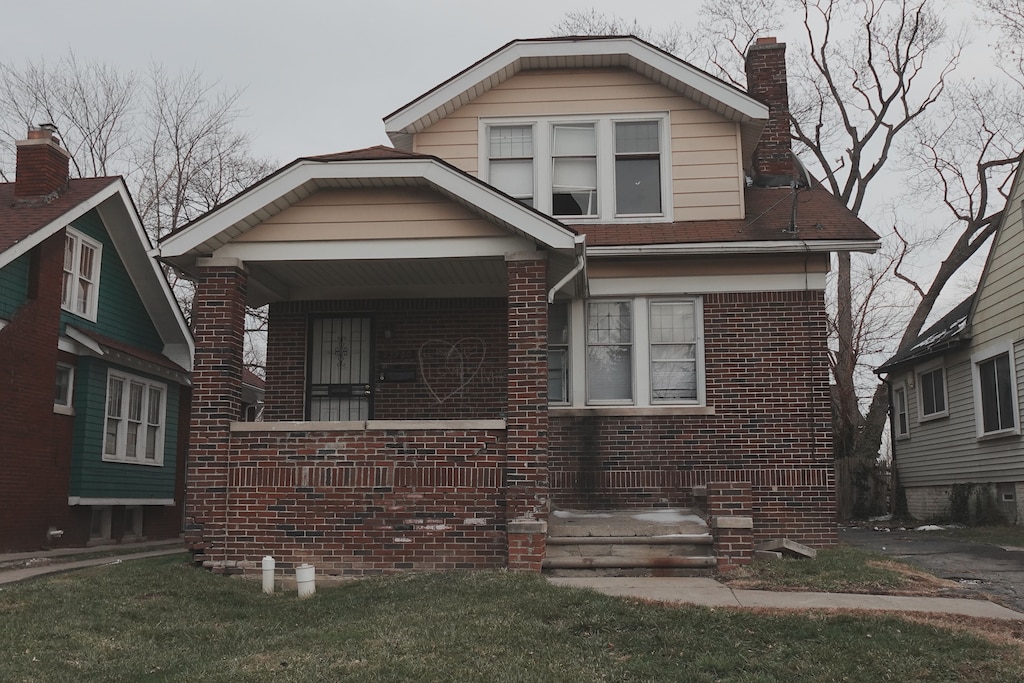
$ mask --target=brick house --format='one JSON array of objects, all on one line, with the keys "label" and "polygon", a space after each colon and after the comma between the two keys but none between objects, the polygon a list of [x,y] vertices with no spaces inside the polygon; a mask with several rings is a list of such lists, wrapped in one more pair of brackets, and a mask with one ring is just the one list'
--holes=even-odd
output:
[{"label": "brick house", "polygon": [[[781,536],[818,546],[836,543],[824,294],[831,252],[876,250],[878,236],[804,173],[790,151],[784,45],[764,39],[748,55],[749,94],[633,37],[515,40],[385,118],[393,146],[297,159],[160,243],[161,257],[196,279],[199,292],[193,308],[197,348],[185,529],[197,560],[219,571],[249,571],[269,552],[285,567],[308,561],[327,573],[356,575],[409,569],[510,568],[539,570],[545,558],[547,522],[564,511],[695,509],[711,522],[719,567],[750,561],[752,542]],[[262,423],[237,423],[244,305],[269,305],[265,404]]]},{"label": "brick house", "polygon": [[0,501],[0,551],[34,550],[42,547],[177,537],[181,531],[182,509],[192,338],[161,269],[148,252],[149,244],[123,180],[118,177],[69,179],[69,154],[46,126],[17,143],[16,179],[0,185]]}]

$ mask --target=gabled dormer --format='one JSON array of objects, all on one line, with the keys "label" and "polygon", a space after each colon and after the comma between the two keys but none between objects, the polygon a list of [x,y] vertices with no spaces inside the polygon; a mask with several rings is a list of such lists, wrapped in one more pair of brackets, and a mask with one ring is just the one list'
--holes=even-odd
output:
[{"label": "gabled dormer", "polygon": [[397,148],[437,156],[531,206],[566,223],[640,223],[743,218],[746,180],[756,174],[753,162],[756,147],[769,117],[769,107],[746,93],[635,37],[518,40],[510,43],[385,118],[387,133]]}]

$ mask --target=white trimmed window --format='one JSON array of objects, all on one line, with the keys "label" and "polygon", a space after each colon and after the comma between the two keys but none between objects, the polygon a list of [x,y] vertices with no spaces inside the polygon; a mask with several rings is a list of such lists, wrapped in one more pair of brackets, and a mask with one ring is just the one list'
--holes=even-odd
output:
[{"label": "white trimmed window", "polygon": [[669,218],[671,204],[669,126],[667,113],[575,118],[565,117],[546,117],[528,120],[508,119],[483,120],[480,140],[482,177],[498,189],[541,211],[563,219],[597,220]]},{"label": "white trimmed window", "polygon": [[643,297],[576,301],[567,311],[569,320],[561,321],[562,313],[549,309],[549,399],[552,404],[603,406],[631,406],[638,407],[703,405],[705,398],[704,388],[702,303],[700,297],[653,298]]},{"label": "white trimmed window", "polygon": [[906,387],[902,385],[893,388],[893,417],[895,433],[897,438],[905,438],[909,437],[909,417],[907,399]]},{"label": "white trimmed window", "polygon": [[57,366],[56,374],[54,404],[54,411],[67,414],[71,413],[73,401],[74,367],[60,362]]},{"label": "white trimmed window", "polygon": [[945,374],[944,368],[940,366],[918,371],[917,376],[920,422],[941,417],[948,416]]},{"label": "white trimmed window", "polygon": [[972,357],[972,368],[977,436],[982,437],[1010,434],[1019,434],[1018,405],[1016,393],[1016,382],[1012,347],[1007,344],[1002,351],[991,355],[976,355]]},{"label": "white trimmed window", "polygon": [[63,266],[62,297],[62,309],[92,321],[96,320],[97,313],[98,291],[101,263],[102,245],[69,227],[66,230]]},{"label": "white trimmed window", "polygon": [[548,316],[548,399],[551,404],[568,404],[570,400],[569,350],[570,345],[569,305],[565,303],[557,303],[549,305]]},{"label": "white trimmed window", "polygon": [[156,465],[162,465],[164,453],[165,407],[166,385],[118,371],[110,370],[108,376],[103,447],[103,459],[107,460]]}]

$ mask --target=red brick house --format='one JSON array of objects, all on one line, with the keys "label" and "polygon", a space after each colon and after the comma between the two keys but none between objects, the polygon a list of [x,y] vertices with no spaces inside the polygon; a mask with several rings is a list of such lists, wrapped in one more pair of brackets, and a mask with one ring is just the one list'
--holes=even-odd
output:
[{"label": "red brick house", "polygon": [[[322,572],[357,575],[401,570],[503,567],[538,570],[544,561],[547,521],[567,510],[691,508],[709,519],[719,566],[749,561],[753,542],[782,536],[816,546],[835,543],[824,289],[832,251],[877,249],[877,235],[805,174],[790,152],[784,45],[764,40],[748,56],[749,94],[637,39],[625,37],[513,41],[384,119],[393,146],[298,159],[161,242],[160,257],[197,279],[198,293],[193,310],[197,348],[186,527],[197,560],[223,572],[251,569],[269,552],[285,565],[312,561]],[[244,305],[270,306],[264,422],[238,423]]]},{"label": "red brick house", "polygon": [[16,182],[0,184],[0,510],[0,551],[27,551],[49,546],[79,546],[120,541],[179,537],[181,529],[192,338],[163,273],[148,251],[150,246],[123,180],[119,177],[69,179],[69,155],[52,131],[43,127],[17,143]]}]

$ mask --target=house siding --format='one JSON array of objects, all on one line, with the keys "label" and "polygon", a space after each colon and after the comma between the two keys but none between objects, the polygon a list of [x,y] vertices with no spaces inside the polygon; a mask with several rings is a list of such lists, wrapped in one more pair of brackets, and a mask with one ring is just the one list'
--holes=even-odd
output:
[{"label": "house siding", "polygon": [[416,136],[413,151],[437,156],[472,175],[479,175],[478,147],[480,118],[578,115],[582,117],[618,113],[670,112],[672,188],[675,221],[742,218],[742,173],[738,126],[694,102],[628,69],[604,69],[599,70],[561,70],[523,71],[480,96]]},{"label": "house siding", "polygon": [[1024,258],[1024,178],[1019,172],[1012,193],[1007,202],[1002,225],[997,233],[982,281],[977,304],[971,323],[972,345],[977,349],[1006,337],[1015,342],[1024,338],[1024,280],[1020,274],[1020,265]]},{"label": "house siding", "polygon": [[62,325],[69,325],[87,331],[95,332],[127,343],[139,348],[159,353],[163,351],[163,343],[152,322],[124,265],[97,212],[93,210],[71,224],[74,229],[102,244],[102,262],[98,293],[97,318],[94,322],[65,311],[61,315]]},{"label": "house siding", "polygon": [[28,298],[28,289],[31,253],[26,253],[0,269],[0,318],[9,319]]},{"label": "house siding", "polygon": [[396,189],[366,189],[322,190],[268,219],[234,240],[240,242],[308,241],[414,239],[465,237],[505,237],[508,233],[438,193],[418,188]]},{"label": "house siding", "polygon": [[[74,455],[71,473],[70,495],[88,498],[153,498],[170,499],[174,497],[177,465],[179,406],[179,386],[158,377],[148,376],[135,370],[121,368],[93,359],[82,358],[76,368],[74,401],[76,414],[72,448]],[[163,464],[159,466],[104,461],[102,456],[108,369],[118,369],[133,375],[153,380],[166,385]]]}]

